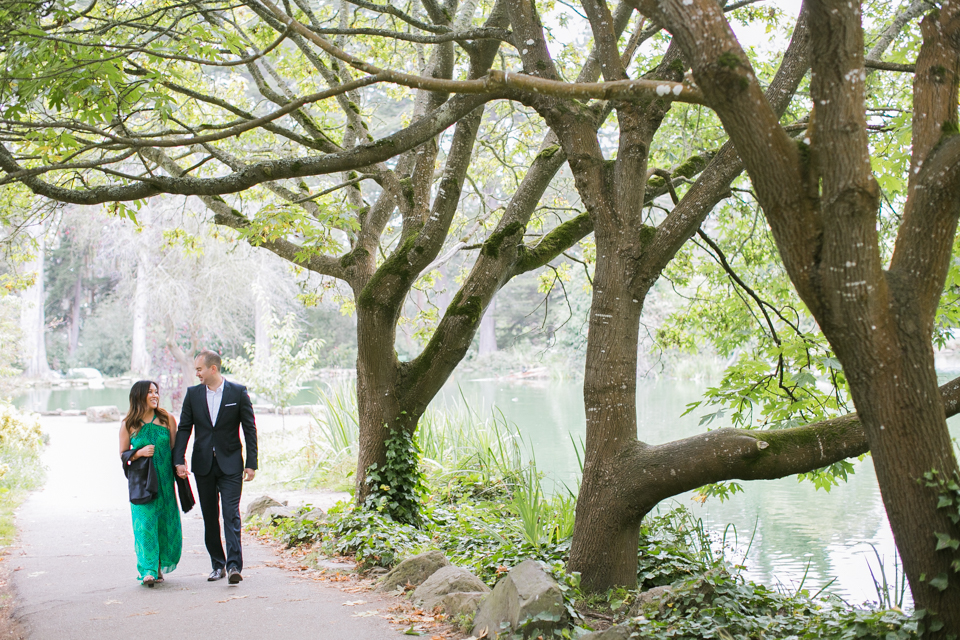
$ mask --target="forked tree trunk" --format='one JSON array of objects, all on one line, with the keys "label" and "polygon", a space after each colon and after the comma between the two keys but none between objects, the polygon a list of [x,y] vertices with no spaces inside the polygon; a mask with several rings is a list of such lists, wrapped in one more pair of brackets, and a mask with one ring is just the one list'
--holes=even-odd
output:
[{"label": "forked tree trunk", "polygon": [[749,61],[713,0],[643,0],[644,11],[670,29],[692,63],[693,75],[741,154],[791,280],[842,362],[872,452],[880,488],[917,608],[926,609],[942,628],[924,636],[937,638],[960,635],[960,577],[952,565],[960,566],[960,528],[947,518],[947,509],[956,509],[956,495],[949,504],[939,503],[937,491],[925,486],[925,474],[936,472],[946,481],[956,480],[958,469],[943,410],[938,403],[931,337],[960,216],[960,141],[957,110],[960,67],[960,8],[954,0],[945,0],[921,22],[923,41],[914,73],[911,159],[907,194],[892,258],[885,268],[877,234],[880,190],[871,170],[865,108],[863,16],[859,2],[809,1],[812,76],[810,92],[817,111],[808,128],[809,147],[798,149],[764,100]]}]

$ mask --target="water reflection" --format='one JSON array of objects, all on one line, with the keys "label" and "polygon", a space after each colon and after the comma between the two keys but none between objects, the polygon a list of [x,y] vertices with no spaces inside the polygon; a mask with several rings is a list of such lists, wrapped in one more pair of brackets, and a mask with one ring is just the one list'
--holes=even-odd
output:
[{"label": "water reflection", "polygon": [[[677,497],[674,502],[687,506],[709,529],[735,547],[729,557],[739,561],[745,552],[746,575],[755,580],[793,593],[801,586],[813,593],[830,583],[829,590],[854,603],[878,600],[869,566],[879,578],[879,569],[874,547],[886,566],[888,579],[892,583],[896,552],[870,458],[854,463],[855,471],[848,481],[827,492],[791,477],[774,481],[743,482],[744,491],[722,503],[713,498],[701,506],[686,494]],[[537,467],[557,482],[574,485],[580,472],[571,436],[579,443],[585,435],[585,414],[580,383],[509,384],[495,381],[472,381],[461,379],[448,384],[437,403],[455,402],[461,394],[477,409],[497,407],[509,421],[516,423],[536,454]],[[638,437],[654,445],[701,433],[700,416],[710,410],[699,410],[681,418],[688,404],[701,398],[703,385],[672,381],[641,382],[638,392]],[[949,421],[952,436],[960,436],[960,415]],[[727,423],[716,420],[710,426],[718,428]]]}]

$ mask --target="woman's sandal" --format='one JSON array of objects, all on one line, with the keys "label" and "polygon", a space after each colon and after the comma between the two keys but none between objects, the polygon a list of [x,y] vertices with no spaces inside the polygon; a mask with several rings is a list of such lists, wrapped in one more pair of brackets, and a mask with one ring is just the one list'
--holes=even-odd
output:
[{"label": "woman's sandal", "polygon": [[148,575],[143,578],[142,583],[144,585],[152,588],[156,584],[157,580],[154,576]]}]

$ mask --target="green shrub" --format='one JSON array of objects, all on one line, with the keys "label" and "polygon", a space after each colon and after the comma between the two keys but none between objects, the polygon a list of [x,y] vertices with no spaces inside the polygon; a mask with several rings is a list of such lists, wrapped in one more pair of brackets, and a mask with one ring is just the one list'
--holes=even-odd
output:
[{"label": "green shrub", "polygon": [[9,545],[15,537],[14,511],[24,498],[27,491],[40,485],[43,479],[43,470],[39,456],[45,440],[36,415],[22,412],[6,401],[0,400],[0,545]]},{"label": "green shrub", "polygon": [[37,415],[22,412],[8,402],[0,400],[0,488],[11,490],[27,490],[37,487],[42,481],[43,475],[39,457],[44,440]]}]

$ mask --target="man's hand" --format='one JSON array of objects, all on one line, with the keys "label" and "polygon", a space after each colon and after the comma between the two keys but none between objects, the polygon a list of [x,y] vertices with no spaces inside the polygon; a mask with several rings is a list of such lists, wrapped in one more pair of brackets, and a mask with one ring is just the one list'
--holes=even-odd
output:
[{"label": "man's hand", "polygon": [[244,481],[248,482],[253,480],[255,476],[256,471],[253,469],[245,468],[243,473]]},{"label": "man's hand", "polygon": [[176,465],[176,473],[178,477],[183,478],[187,478],[188,474],[186,465]]}]

